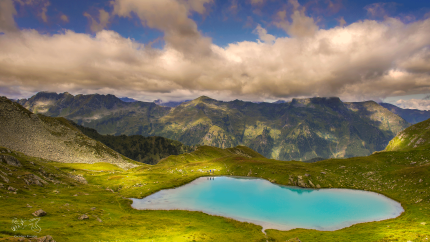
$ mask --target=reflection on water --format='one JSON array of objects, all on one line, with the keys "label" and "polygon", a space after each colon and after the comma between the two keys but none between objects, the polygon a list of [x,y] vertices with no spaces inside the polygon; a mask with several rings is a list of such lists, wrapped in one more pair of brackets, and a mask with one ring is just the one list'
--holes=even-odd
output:
[{"label": "reflection on water", "polygon": [[334,230],[346,227],[356,223],[380,220],[397,217],[404,211],[400,204],[382,195],[370,192],[344,189],[314,189],[285,186],[273,184],[266,180],[246,177],[202,177],[188,184],[174,189],[162,190],[143,199],[133,199],[132,207],[138,209],[145,209],[166,210],[177,209],[195,211],[202,211],[209,214],[224,216],[261,225],[264,229],[271,228],[286,230],[294,228],[306,228],[322,230]]},{"label": "reflection on water", "polygon": [[284,189],[288,189],[289,191],[297,193],[297,194],[310,193],[314,191],[315,191],[315,189],[303,188],[295,188],[291,187],[279,186]]}]

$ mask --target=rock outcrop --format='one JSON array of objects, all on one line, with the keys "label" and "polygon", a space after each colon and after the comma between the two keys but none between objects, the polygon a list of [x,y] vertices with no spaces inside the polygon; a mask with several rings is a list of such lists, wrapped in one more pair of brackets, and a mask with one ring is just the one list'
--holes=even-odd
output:
[{"label": "rock outcrop", "polygon": [[296,185],[298,184],[294,181],[294,177],[290,175],[289,178],[289,184],[292,185]]},{"label": "rock outcrop", "polygon": [[11,186],[9,186],[7,190],[13,192],[15,192],[19,190]]},{"label": "rock outcrop", "polygon": [[304,187],[304,188],[308,187],[308,186],[303,179],[303,178],[302,176],[298,176],[297,186],[298,185],[300,187]]},{"label": "rock outcrop", "polygon": [[1,155],[0,157],[0,161],[1,161],[7,164],[8,165],[18,167],[22,167],[21,163],[14,157],[13,156],[5,155]]},{"label": "rock outcrop", "polygon": [[82,215],[77,219],[81,220],[85,220],[90,218],[85,214]]},{"label": "rock outcrop", "polygon": [[41,179],[39,176],[32,174],[28,174],[23,177],[24,182],[28,185],[33,185],[42,186],[48,184],[45,180]]},{"label": "rock outcrop", "polygon": [[86,179],[83,176],[78,174],[79,175],[74,175],[70,174],[69,177],[78,182],[82,184],[86,184],[88,183]]}]

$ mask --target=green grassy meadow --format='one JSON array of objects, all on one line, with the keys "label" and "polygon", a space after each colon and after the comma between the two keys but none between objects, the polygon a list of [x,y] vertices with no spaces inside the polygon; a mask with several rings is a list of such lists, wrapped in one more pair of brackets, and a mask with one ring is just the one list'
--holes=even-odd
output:
[{"label": "green grassy meadow", "polygon": [[[0,188],[0,241],[19,241],[14,236],[38,236],[51,235],[57,241],[285,241],[296,237],[303,241],[428,241],[430,237],[430,151],[426,149],[414,149],[406,151],[379,152],[367,157],[360,157],[345,159],[333,159],[310,163],[295,161],[280,161],[267,159],[245,147],[225,149],[203,146],[193,153],[167,157],[156,165],[143,165],[129,170],[123,170],[113,165],[104,163],[88,164],[68,164],[49,161],[31,157],[15,152],[11,154],[19,159],[24,167],[16,168],[2,163],[0,170],[6,173],[9,183],[4,183],[0,178],[6,189],[9,185],[19,190],[15,193]],[[252,176],[266,179],[276,184],[289,185],[297,181],[297,176],[303,176],[305,183],[311,182],[324,188],[346,188],[373,191],[387,196],[400,202],[406,211],[398,218],[381,221],[358,224],[335,231],[324,231],[297,229],[288,231],[266,230],[263,234],[261,226],[198,212],[180,211],[148,211],[131,209],[129,198],[141,198],[163,189],[175,187],[185,184],[199,177],[210,175],[207,171],[216,169],[214,175]],[[48,213],[38,223],[41,229],[39,234],[28,229],[12,231],[12,218],[27,219],[35,218],[31,213],[41,208]],[[34,185],[26,185],[21,178],[30,173],[47,177],[60,183],[50,182],[42,187]],[[70,178],[70,174],[74,176],[82,176],[87,180],[87,185]],[[86,220],[77,219],[84,213],[90,218]],[[7,149],[0,148],[3,153]]]}]

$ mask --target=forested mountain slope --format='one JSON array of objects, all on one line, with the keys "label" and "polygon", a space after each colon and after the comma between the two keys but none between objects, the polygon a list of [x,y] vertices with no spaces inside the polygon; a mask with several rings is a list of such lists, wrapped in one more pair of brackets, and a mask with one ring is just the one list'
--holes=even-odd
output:
[{"label": "forested mountain slope", "polygon": [[146,137],[139,135],[126,136],[126,135],[115,136],[111,135],[101,135],[94,129],[85,127],[77,124],[72,121],[68,121],[74,126],[87,136],[104,144],[110,148],[129,158],[142,163],[151,164],[157,164],[162,159],[172,155],[177,155],[194,151],[195,147],[183,145],[181,142],[157,136]]}]

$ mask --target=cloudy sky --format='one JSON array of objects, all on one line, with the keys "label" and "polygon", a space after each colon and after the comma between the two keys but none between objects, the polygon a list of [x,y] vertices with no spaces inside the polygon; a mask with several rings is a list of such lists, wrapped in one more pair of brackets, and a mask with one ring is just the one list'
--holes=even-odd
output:
[{"label": "cloudy sky", "polygon": [[57,1],[53,0],[0,0],[0,94],[12,98],[26,98],[39,91],[69,92],[73,94],[107,93],[148,101],[159,99],[166,101],[190,99],[203,95],[222,100],[238,99],[256,101],[288,100],[294,97],[337,96],[346,101],[381,100],[409,108],[430,109],[430,100],[423,98],[430,94],[430,1],[390,1],[378,2],[366,0],[116,0],[107,1],[93,0]]}]

